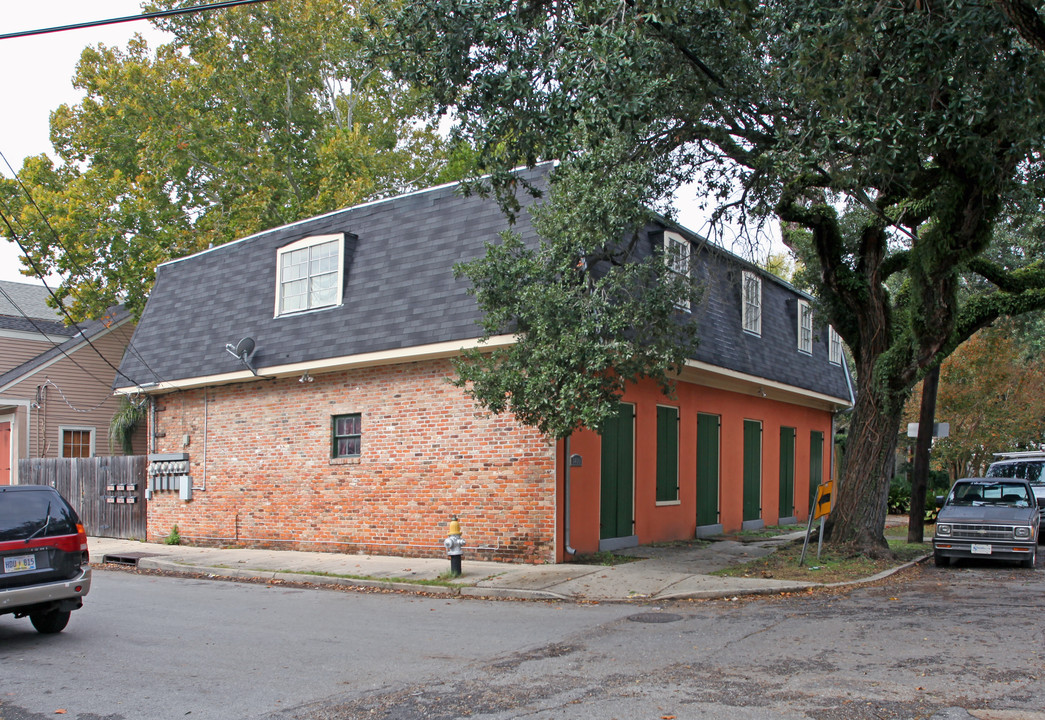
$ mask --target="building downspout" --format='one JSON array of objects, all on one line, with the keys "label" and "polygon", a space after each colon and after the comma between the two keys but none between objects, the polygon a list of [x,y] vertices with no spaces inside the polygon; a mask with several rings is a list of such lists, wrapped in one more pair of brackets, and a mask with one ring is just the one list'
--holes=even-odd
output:
[{"label": "building downspout", "polygon": [[150,406],[149,429],[149,433],[150,453],[157,453],[156,416],[155,397],[150,395],[149,400]]},{"label": "building downspout", "polygon": [[564,438],[564,535],[565,552],[571,556],[576,555],[576,549],[571,546],[570,541],[570,513],[571,509],[570,500],[570,479],[571,473],[570,450],[570,434]]}]

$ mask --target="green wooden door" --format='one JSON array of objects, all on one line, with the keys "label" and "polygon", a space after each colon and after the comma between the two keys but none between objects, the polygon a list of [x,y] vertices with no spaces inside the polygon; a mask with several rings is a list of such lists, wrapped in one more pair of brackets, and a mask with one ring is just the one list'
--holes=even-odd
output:
[{"label": "green wooden door", "polygon": [[753,420],[744,420],[743,478],[743,520],[747,521],[760,519],[761,515],[762,437],[762,422]]},{"label": "green wooden door", "polygon": [[719,490],[720,416],[700,413],[697,424],[697,472],[696,485],[697,495],[696,502],[697,526],[716,525],[719,521]]},{"label": "green wooden door", "polygon": [[601,436],[601,514],[600,539],[632,536],[633,531],[634,439],[634,408],[631,404],[620,403],[616,413],[607,422]]},{"label": "green wooden door", "polygon": [[795,428],[780,427],[780,468],[779,491],[779,518],[794,517],[794,485],[795,463],[795,448],[796,432]]},{"label": "green wooden door", "polygon": [[810,454],[809,505],[811,509],[815,501],[816,493],[818,486],[823,482],[823,454],[824,434],[820,431],[812,431],[810,438]]}]

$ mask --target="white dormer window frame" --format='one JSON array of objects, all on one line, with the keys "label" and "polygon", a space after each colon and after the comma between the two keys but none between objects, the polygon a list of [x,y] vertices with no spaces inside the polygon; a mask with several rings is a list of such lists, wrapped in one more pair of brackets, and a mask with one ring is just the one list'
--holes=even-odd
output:
[{"label": "white dormer window frame", "polygon": [[813,315],[812,308],[809,302],[800,298],[798,302],[797,325],[797,345],[800,352],[811,355],[813,350]]},{"label": "white dormer window frame", "polygon": [[344,233],[306,237],[277,249],[276,277],[274,317],[297,314],[341,305],[343,296],[344,251]]},{"label": "white dormer window frame", "polygon": [[761,336],[762,316],[761,310],[762,302],[762,278],[754,272],[742,271],[742,325],[745,332]]},{"label": "white dormer window frame", "polygon": [[[663,251],[664,261],[668,269],[674,273],[691,281],[691,246],[688,240],[678,233],[665,231],[663,237]],[[690,303],[688,298],[677,299],[675,305],[678,310],[690,311]]]},{"label": "white dormer window frame", "polygon": [[831,364],[840,365],[842,361],[842,354],[843,354],[841,337],[833,327],[829,325],[829,361]]}]

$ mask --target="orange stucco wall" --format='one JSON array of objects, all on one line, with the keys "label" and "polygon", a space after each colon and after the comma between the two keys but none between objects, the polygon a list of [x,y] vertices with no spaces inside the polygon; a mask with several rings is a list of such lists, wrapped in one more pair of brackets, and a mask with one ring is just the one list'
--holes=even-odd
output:
[{"label": "orange stucco wall", "polygon": [[[745,419],[762,422],[761,520],[768,526],[779,522],[780,427],[795,427],[794,516],[801,521],[808,517],[810,466],[810,440],[812,431],[823,432],[823,481],[830,479],[831,468],[832,412],[748,394],[721,390],[690,383],[678,383],[674,400],[664,397],[653,382],[643,382],[630,389],[623,400],[635,405],[634,533],[641,544],[695,537],[697,523],[696,446],[698,412],[720,416],[719,521],[725,532],[740,530],[743,520],[743,429]],[[559,447],[560,529],[561,542],[557,554],[558,561],[569,560],[564,550],[567,542],[580,554],[598,551],[600,538],[601,440],[595,432],[585,431],[572,435],[568,453],[581,455],[581,466],[570,468],[570,537],[566,538],[564,489],[565,449],[562,442]],[[677,503],[656,503],[656,405],[679,407],[679,498]]]}]

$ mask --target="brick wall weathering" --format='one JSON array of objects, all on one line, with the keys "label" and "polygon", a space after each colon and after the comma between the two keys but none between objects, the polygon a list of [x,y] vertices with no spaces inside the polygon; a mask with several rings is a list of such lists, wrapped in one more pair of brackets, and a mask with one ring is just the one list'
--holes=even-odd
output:
[{"label": "brick wall weathering", "polygon": [[[149,506],[149,540],[161,540],[176,523],[182,539],[194,544],[267,547],[416,556],[442,556],[447,522],[452,514],[459,515],[468,554],[478,558],[532,562],[554,562],[555,473],[553,445],[534,430],[478,410],[462,392],[445,382],[453,370],[445,360],[334,372],[303,383],[296,377],[177,392],[156,398],[157,453],[188,452],[194,489],[192,501],[181,501],[175,491],[156,492]],[[332,416],[360,412],[362,420],[362,450],[359,458],[331,459]]]}]

